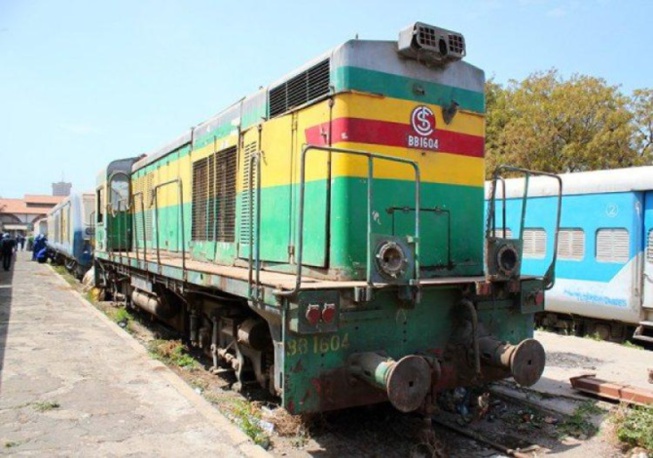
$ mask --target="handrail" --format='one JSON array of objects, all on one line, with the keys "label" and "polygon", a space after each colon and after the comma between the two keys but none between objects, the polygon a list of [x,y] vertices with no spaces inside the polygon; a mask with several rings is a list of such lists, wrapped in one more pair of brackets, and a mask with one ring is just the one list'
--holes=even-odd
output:
[{"label": "handrail", "polygon": [[[296,279],[294,288],[289,291],[274,290],[276,295],[284,297],[292,296],[298,293],[301,287],[301,281],[303,250],[304,211],[306,171],[306,156],[309,151],[320,151],[329,153],[348,154],[356,156],[363,156],[368,158],[368,183],[367,196],[368,200],[367,211],[367,267],[366,280],[368,288],[374,288],[371,278],[372,274],[372,233],[373,177],[374,170],[373,165],[374,159],[385,160],[392,162],[404,163],[413,167],[415,174],[415,207],[420,209],[420,191],[421,183],[419,166],[417,162],[412,160],[363,151],[313,145],[305,145],[302,149],[300,172],[300,191],[298,233],[297,266]],[[420,284],[419,246],[420,222],[420,211],[415,211],[415,277],[410,284],[419,288]]]},{"label": "handrail", "polygon": [[[249,169],[248,184],[249,188],[248,192],[249,200],[249,256],[248,279],[248,297],[253,300],[260,301],[260,227],[261,211],[260,200],[261,178],[261,166],[260,161],[261,155],[259,151],[250,155],[248,165]],[[253,171],[254,163],[256,163],[256,187],[257,185],[256,200],[256,274],[255,278],[256,282],[256,296],[252,296],[253,272],[253,236],[253,214],[254,210],[253,199]]]},{"label": "handrail", "polygon": [[558,202],[556,216],[556,228],[554,238],[554,247],[552,261],[544,275],[545,287],[547,290],[553,288],[555,281],[555,265],[557,258],[559,232],[561,217],[561,204],[563,188],[562,178],[556,174],[545,172],[535,171],[523,168],[501,165],[496,168],[492,178],[490,206],[488,213],[488,218],[486,226],[486,238],[492,234],[496,234],[495,208],[496,192],[496,181],[502,181],[503,187],[503,209],[504,239],[505,237],[505,229],[506,195],[505,180],[499,175],[502,171],[523,173],[525,176],[524,191],[522,197],[522,207],[519,238],[521,240],[523,236],[527,202],[529,180],[531,175],[544,176],[558,180]]},{"label": "handrail", "polygon": [[186,280],[186,260],[185,237],[185,233],[183,213],[183,183],[180,178],[176,178],[159,184],[155,186],[154,185],[152,198],[150,206],[155,205],[155,223],[156,243],[157,261],[159,272],[160,274],[161,272],[160,249],[158,223],[158,190],[163,187],[172,184],[178,184],[178,196],[180,213],[182,248],[182,271],[183,279]]}]

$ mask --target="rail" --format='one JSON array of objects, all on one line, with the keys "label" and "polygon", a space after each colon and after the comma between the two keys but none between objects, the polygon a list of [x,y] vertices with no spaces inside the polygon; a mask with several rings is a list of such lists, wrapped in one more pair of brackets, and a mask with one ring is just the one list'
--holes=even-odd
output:
[{"label": "rail", "polygon": [[[319,151],[323,152],[367,157],[368,161],[367,190],[367,248],[366,281],[368,289],[374,288],[372,281],[372,222],[374,159],[406,164],[413,167],[415,175],[415,208],[420,208],[420,171],[417,162],[407,159],[378,154],[365,151],[310,145],[305,145],[302,150],[300,169],[300,188],[298,234],[297,257],[297,269],[294,289],[287,291],[275,290],[275,295],[285,297],[295,296],[301,288],[303,249],[304,212],[306,177],[306,156],[311,151]],[[420,212],[415,211],[415,234],[414,238],[415,250],[415,278],[411,281],[411,285],[419,288],[420,282],[419,250],[420,218]]]},{"label": "rail", "polygon": [[524,189],[522,197],[522,206],[521,210],[519,238],[521,240],[523,236],[527,205],[528,188],[531,175],[548,177],[557,180],[558,184],[558,201],[556,215],[556,222],[554,240],[554,247],[552,261],[544,275],[545,289],[550,289],[554,286],[555,280],[555,265],[557,258],[559,232],[561,217],[561,205],[563,186],[561,176],[551,173],[541,172],[517,167],[501,165],[496,168],[492,178],[490,206],[488,212],[488,218],[486,228],[486,238],[492,236],[496,236],[496,218],[495,214],[496,192],[496,185],[498,180],[502,182],[503,233],[505,239],[506,231],[505,225],[506,221],[506,191],[505,180],[500,175],[501,172],[514,172],[524,174]]},{"label": "rail", "polygon": [[183,212],[183,184],[181,178],[177,178],[155,185],[152,191],[153,193],[150,205],[154,204],[155,210],[154,217],[155,215],[156,250],[158,268],[159,272],[157,273],[161,274],[160,246],[158,222],[158,190],[163,187],[173,184],[177,184],[180,214],[181,234],[182,258],[182,271],[183,279],[186,280],[187,273],[186,266],[185,230]]},{"label": "rail", "polygon": [[[248,298],[255,301],[260,301],[260,222],[261,212],[260,199],[261,177],[261,167],[260,163],[261,153],[257,152],[250,156],[248,165],[249,169],[248,184],[249,188],[248,192],[249,200],[249,255],[248,278]],[[256,286],[256,296],[252,296],[253,286],[253,260],[254,243],[253,226],[254,213],[253,196],[253,173],[254,163],[256,163],[256,234],[256,270],[255,274]]]}]

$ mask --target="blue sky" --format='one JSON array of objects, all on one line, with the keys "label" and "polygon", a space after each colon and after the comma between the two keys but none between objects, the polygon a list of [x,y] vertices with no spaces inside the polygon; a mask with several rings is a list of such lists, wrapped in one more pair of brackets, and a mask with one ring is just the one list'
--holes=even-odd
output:
[{"label": "blue sky", "polygon": [[637,88],[653,87],[653,33],[650,23],[653,13],[653,2],[632,0],[464,0],[398,1],[380,0],[318,1],[120,0],[102,1],[78,0],[0,0],[0,197],[20,197],[24,194],[51,193],[51,183],[62,178],[73,183],[73,190],[82,191],[94,188],[96,173],[110,160],[150,152],[247,94],[274,81],[306,61],[350,38],[396,40],[398,31],[416,20],[464,33],[468,52],[467,61],[483,69],[500,83],[523,78],[533,72],[557,67],[565,77],[575,73],[601,77],[627,94]]}]

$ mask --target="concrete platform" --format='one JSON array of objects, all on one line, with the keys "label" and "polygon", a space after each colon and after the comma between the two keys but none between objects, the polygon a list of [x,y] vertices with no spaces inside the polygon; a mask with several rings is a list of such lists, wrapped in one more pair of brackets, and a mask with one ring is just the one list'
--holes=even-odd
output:
[{"label": "concrete platform", "polygon": [[269,456],[169,369],[148,357],[146,350],[87,302],[47,266],[29,261],[30,253],[22,252],[9,273],[0,270],[0,454],[47,456],[216,456],[224,457]]}]

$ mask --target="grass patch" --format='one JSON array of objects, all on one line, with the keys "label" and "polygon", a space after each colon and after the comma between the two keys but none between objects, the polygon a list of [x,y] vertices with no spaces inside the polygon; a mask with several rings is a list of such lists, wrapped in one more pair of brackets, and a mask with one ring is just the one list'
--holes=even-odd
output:
[{"label": "grass patch", "polygon": [[186,346],[180,340],[167,340],[158,339],[151,341],[148,345],[148,349],[155,358],[165,363],[187,369],[192,370],[196,368],[197,363],[193,357],[189,354]]},{"label": "grass patch", "polygon": [[592,421],[592,416],[603,413],[604,411],[590,401],[586,401],[576,408],[574,412],[563,421],[557,428],[558,432],[565,436],[572,436],[576,438],[586,438],[594,435],[598,432],[598,428]]},{"label": "grass patch", "polygon": [[105,310],[105,314],[113,321],[115,322],[121,327],[127,330],[127,331],[131,331],[131,325],[134,319],[131,313],[124,307],[110,307]]},{"label": "grass patch", "polygon": [[644,448],[649,452],[653,452],[653,407],[634,406],[630,407],[623,405],[613,414],[612,421],[616,427],[616,435],[618,440],[629,448],[636,447],[640,447]]},{"label": "grass patch", "polygon": [[266,449],[270,446],[270,439],[267,433],[261,428],[261,415],[260,411],[255,404],[240,400],[234,400],[225,406],[239,427],[258,445]]},{"label": "grass patch", "polygon": [[622,345],[628,348],[643,350],[645,350],[645,348],[630,341],[626,340],[627,341],[624,341]]},{"label": "grass patch", "polygon": [[45,412],[56,409],[60,407],[59,403],[55,401],[44,401],[42,402],[38,402],[33,404],[34,409],[38,411],[39,412]]},{"label": "grass patch", "polygon": [[5,442],[4,447],[7,448],[13,448],[18,446],[22,443],[14,441],[7,441],[9,442]]}]

